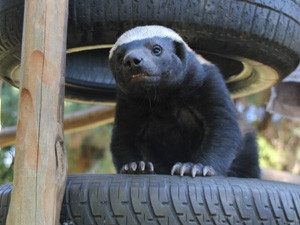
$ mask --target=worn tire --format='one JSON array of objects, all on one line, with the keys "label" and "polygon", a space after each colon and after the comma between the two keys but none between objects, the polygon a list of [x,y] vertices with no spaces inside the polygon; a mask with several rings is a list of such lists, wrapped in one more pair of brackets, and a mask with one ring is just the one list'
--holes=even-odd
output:
[{"label": "worn tire", "polygon": [[[167,26],[177,31],[195,51],[200,53],[218,65],[223,73],[233,97],[238,97],[262,90],[272,85],[295,69],[299,61],[300,49],[300,0],[198,0],[188,1],[166,0],[141,1],[131,0],[126,1],[110,0],[70,0],[69,9],[68,35],[67,46],[68,50],[66,74],[66,97],[77,100],[111,102],[115,100],[115,84],[107,63],[108,49],[122,32],[138,25],[153,24],[159,24]],[[24,0],[2,0],[0,6],[0,77],[1,77],[18,87]]]},{"label": "worn tire", "polygon": [[[161,175],[72,175],[68,177],[61,215],[61,224],[65,225],[70,224],[82,225],[95,224],[118,224],[122,225],[143,224],[168,224],[172,225],[181,224],[232,224],[266,224],[270,225],[285,224],[300,225],[300,186],[286,183],[249,179],[214,177],[195,178]],[[0,186],[0,224],[5,224],[10,198],[11,184]]]}]

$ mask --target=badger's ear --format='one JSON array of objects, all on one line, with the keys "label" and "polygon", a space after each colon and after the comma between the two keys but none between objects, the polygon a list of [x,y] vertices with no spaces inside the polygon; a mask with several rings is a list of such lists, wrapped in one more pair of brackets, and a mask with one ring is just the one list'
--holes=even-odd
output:
[{"label": "badger's ear", "polygon": [[185,61],[186,55],[186,48],[184,44],[180,42],[174,41],[173,44],[174,44],[175,54],[183,61]]}]

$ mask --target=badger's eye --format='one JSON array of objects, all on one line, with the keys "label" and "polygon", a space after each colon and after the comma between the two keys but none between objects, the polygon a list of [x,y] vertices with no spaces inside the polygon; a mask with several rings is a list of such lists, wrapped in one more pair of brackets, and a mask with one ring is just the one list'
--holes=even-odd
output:
[{"label": "badger's eye", "polygon": [[154,45],[152,49],[152,53],[157,56],[159,56],[162,52],[162,47],[159,45]]}]

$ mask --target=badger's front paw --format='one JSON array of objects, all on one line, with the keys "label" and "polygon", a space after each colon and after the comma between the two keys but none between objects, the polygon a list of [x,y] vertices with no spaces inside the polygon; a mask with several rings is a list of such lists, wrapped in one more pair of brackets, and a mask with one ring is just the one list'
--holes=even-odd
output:
[{"label": "badger's front paw", "polygon": [[179,176],[189,175],[193,177],[198,176],[214,176],[216,173],[212,166],[204,166],[204,165],[200,163],[194,164],[190,162],[184,163],[177,162],[172,168],[171,171],[171,175],[181,175]]},{"label": "badger's front paw", "polygon": [[132,162],[123,165],[120,171],[121,174],[153,174],[154,172],[154,167],[152,163],[150,162],[138,161],[140,162]]}]

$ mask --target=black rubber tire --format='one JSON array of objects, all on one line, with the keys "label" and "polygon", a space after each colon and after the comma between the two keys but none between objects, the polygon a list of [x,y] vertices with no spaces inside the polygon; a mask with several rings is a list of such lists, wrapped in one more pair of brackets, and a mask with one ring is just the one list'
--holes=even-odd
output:
[{"label": "black rubber tire", "polygon": [[[225,178],[221,177],[198,178],[158,175],[70,175],[68,179],[61,214],[61,224],[65,225],[70,224],[82,225],[99,224],[129,225],[136,224],[168,224],[173,225],[180,224],[184,225],[189,224],[246,224],[253,225],[258,224],[279,225],[287,224],[300,225],[300,185],[254,179]],[[10,198],[11,184],[0,186],[0,225],[5,223]]]},{"label": "black rubber tire", "polygon": [[7,216],[10,202],[11,196],[12,184],[8,184],[0,186],[0,225],[5,225],[6,223]]},{"label": "black rubber tire", "polygon": [[[298,65],[300,52],[300,0],[202,0],[188,1],[166,0],[139,1],[133,0],[124,1],[114,0],[70,0],[69,7],[68,37],[67,44],[68,51],[66,81],[66,97],[74,100],[113,102],[115,98],[115,84],[107,65],[107,48],[113,44],[121,33],[137,25],[154,24],[159,24],[167,26],[179,32],[191,47],[198,52],[202,53],[221,68],[233,97],[245,95],[267,88],[290,73]],[[18,86],[21,43],[24,0],[2,0],[0,6],[0,77]],[[264,64],[268,67],[263,67],[260,63]],[[91,51],[87,49],[99,49]]]}]

